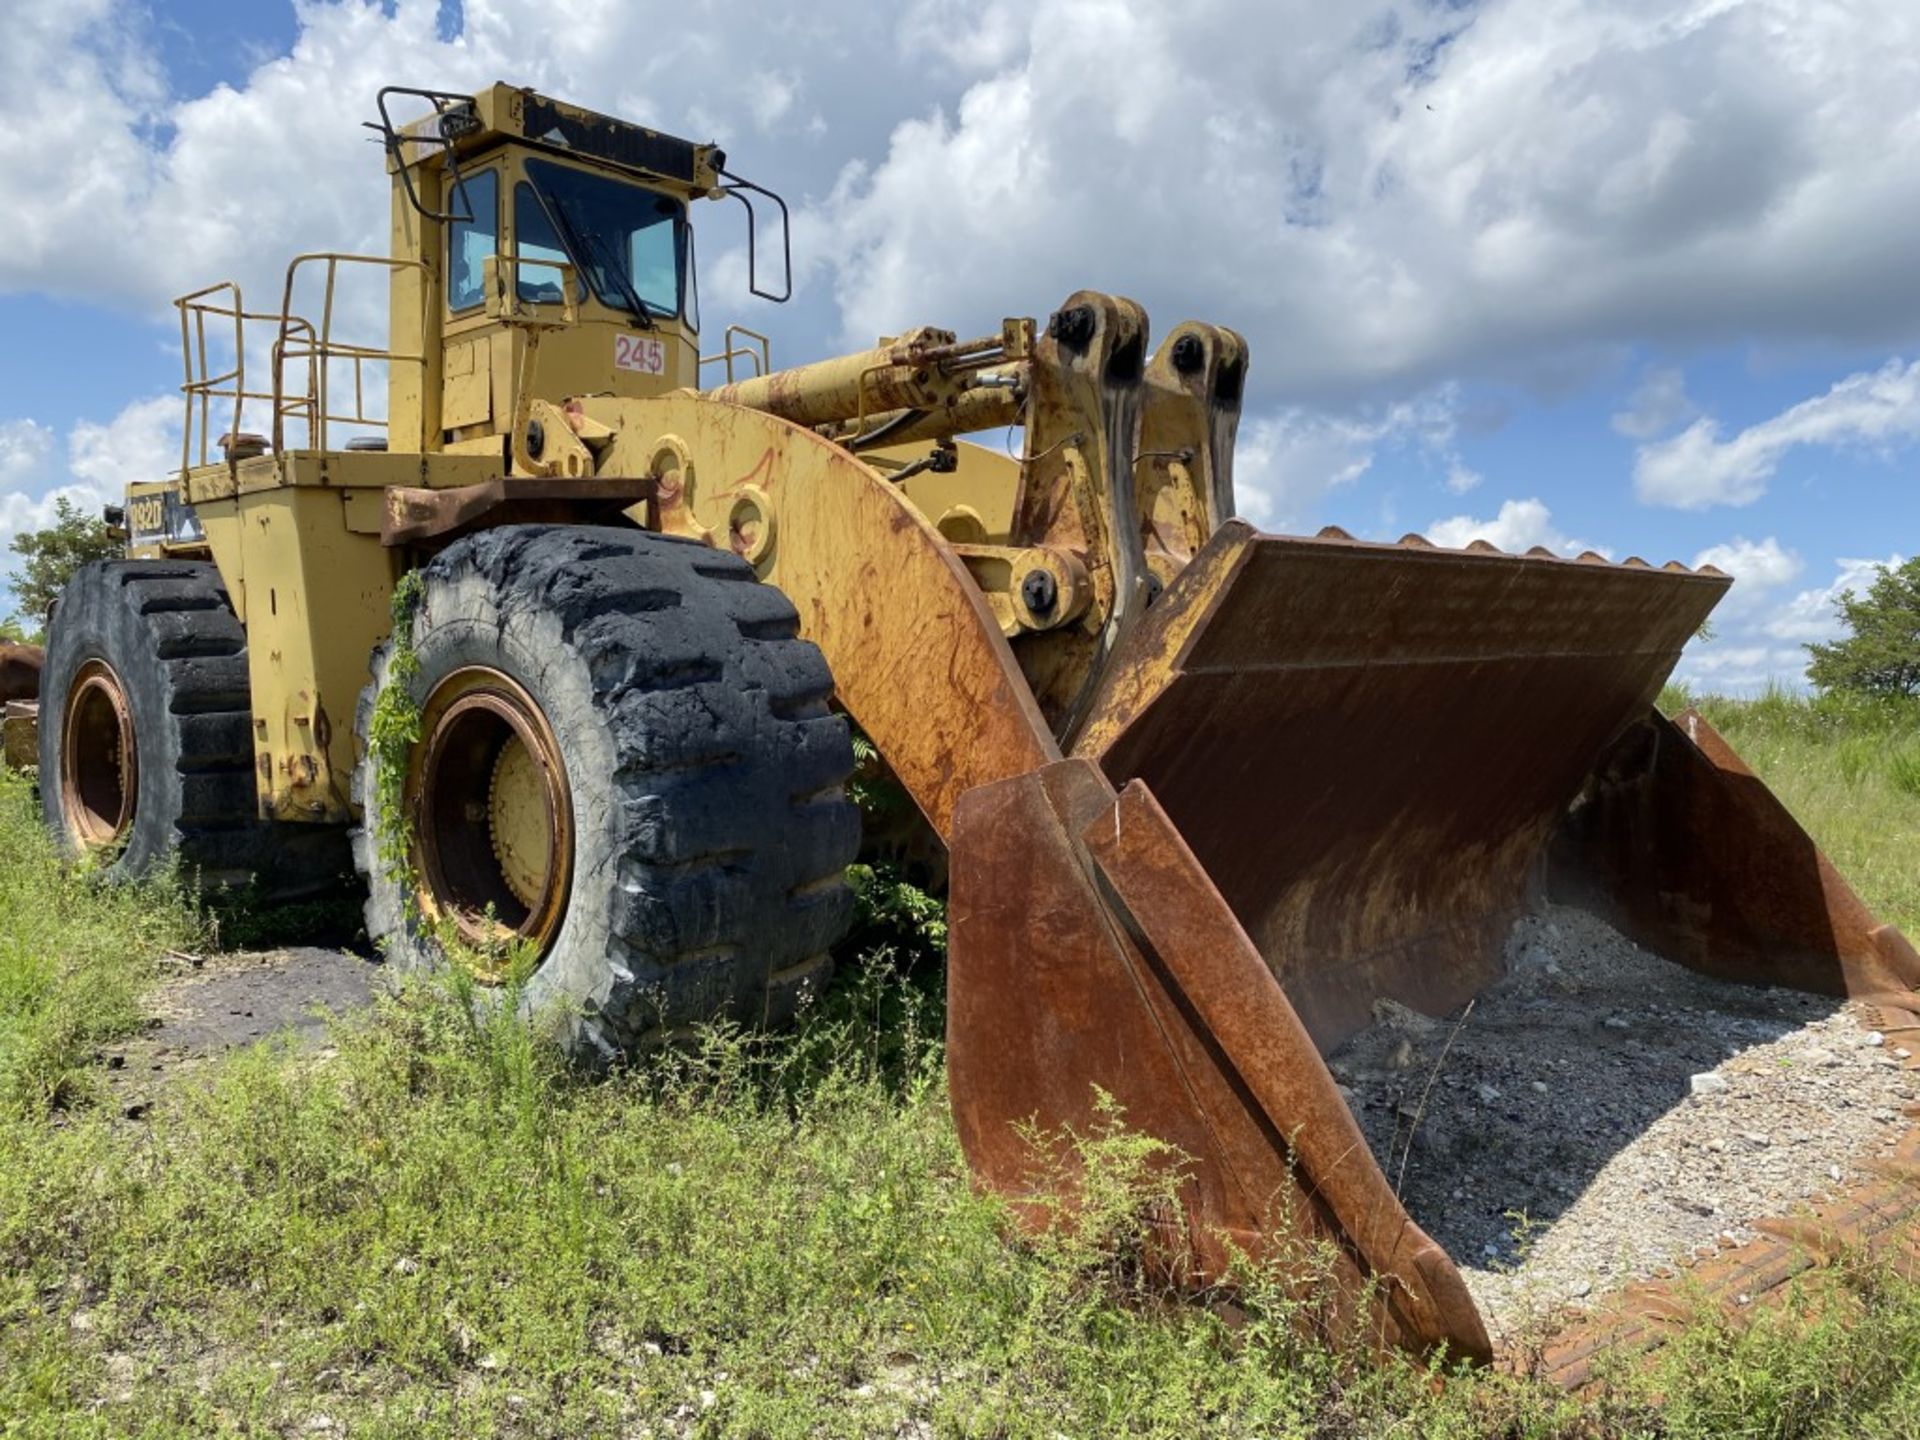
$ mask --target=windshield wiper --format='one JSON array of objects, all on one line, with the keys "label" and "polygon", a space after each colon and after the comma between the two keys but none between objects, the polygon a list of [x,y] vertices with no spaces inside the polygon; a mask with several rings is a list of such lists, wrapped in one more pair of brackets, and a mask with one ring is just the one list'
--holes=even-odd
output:
[{"label": "windshield wiper", "polygon": [[588,265],[597,263],[601,274],[611,278],[626,306],[645,329],[657,328],[657,317],[653,309],[639,294],[597,232],[582,233],[561,201],[548,196],[543,187],[535,186],[535,193],[554,228],[576,264],[584,270]]}]

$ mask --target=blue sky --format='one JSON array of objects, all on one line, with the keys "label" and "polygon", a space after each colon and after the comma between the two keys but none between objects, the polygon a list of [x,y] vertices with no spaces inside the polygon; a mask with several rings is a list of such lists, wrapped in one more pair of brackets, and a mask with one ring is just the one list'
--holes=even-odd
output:
[{"label": "blue sky", "polygon": [[1245,332],[1255,359],[1241,444],[1241,508],[1262,524],[1392,538],[1408,531],[1724,565],[1738,578],[1713,640],[1690,651],[1682,673],[1708,689],[1798,680],[1801,644],[1831,631],[1832,592],[1920,544],[1920,28],[1911,0],[1383,0],[1369,7],[1203,0],[1176,9],[1100,0],[843,0],[814,6],[522,0],[215,4],[208,0],[14,0],[1,67],[0,206],[17,221],[0,264],[0,324],[10,339],[0,400],[0,539],[42,518],[54,493],[97,499],[165,469],[177,442],[174,293],[230,275],[260,304],[295,250],[376,247],[384,241],[385,180],[359,126],[384,82],[467,88],[505,78],[727,147],[737,166],[795,202],[800,295],[779,313],[743,296],[738,217],[715,206],[702,231],[703,310],[711,333],[734,318],[775,332],[777,359],[810,359],[921,323],[984,332],[1006,313],[1045,313],[1081,284],[1134,295],[1164,328],[1192,314]]}]

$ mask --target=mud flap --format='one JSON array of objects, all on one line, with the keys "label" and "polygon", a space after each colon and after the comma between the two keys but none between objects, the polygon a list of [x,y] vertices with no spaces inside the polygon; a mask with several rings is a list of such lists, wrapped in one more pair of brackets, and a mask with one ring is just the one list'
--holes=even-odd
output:
[{"label": "mud flap", "polygon": [[1097,1090],[1118,1100],[1129,1126],[1164,1141],[1185,1157],[1186,1257],[1203,1278],[1227,1275],[1236,1253],[1288,1263],[1287,1246],[1323,1245],[1334,1272],[1328,1328],[1414,1349],[1484,1360],[1491,1354],[1487,1332],[1453,1263],[1402,1209],[1282,988],[1145,785],[1135,782],[1118,795],[1094,763],[1072,759],[967,793],[957,810],[952,848],[949,1069],[956,1124],[975,1176],[1037,1224],[1052,1212],[1035,1195],[1071,1156],[1036,1153],[1033,1131],[1087,1133],[1095,1123]]}]

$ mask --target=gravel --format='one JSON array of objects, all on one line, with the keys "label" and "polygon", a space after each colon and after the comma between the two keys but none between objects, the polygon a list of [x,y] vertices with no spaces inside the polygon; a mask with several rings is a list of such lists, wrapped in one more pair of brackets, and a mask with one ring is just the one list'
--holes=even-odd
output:
[{"label": "gravel", "polygon": [[1668,1262],[1752,1239],[1749,1221],[1784,1214],[1859,1177],[1858,1163],[1893,1147],[1917,1087],[1893,1048],[1860,1027],[1837,1000],[1712,980],[1658,959],[1585,912],[1551,906],[1517,923],[1506,948],[1509,973],[1459,1013],[1438,1021],[1382,1000],[1372,1024],[1329,1057],[1373,1151],[1414,1219],[1453,1255],[1498,1340],[1563,1307],[1583,1308]]}]

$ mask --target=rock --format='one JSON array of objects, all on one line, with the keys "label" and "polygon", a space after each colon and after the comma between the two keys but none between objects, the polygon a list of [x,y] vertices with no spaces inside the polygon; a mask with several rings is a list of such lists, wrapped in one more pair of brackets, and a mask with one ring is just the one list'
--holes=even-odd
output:
[{"label": "rock", "polygon": [[[1507,977],[1482,993],[1468,1022],[1428,1041],[1396,1014],[1345,1042],[1329,1065],[1349,1067],[1362,1102],[1354,1112],[1377,1158],[1398,1176],[1409,1129],[1401,1102],[1420,1098],[1417,1162],[1405,1168],[1405,1205],[1418,1223],[1457,1257],[1467,1286],[1497,1329],[1518,1326],[1554,1304],[1586,1305],[1683,1257],[1752,1241],[1747,1219],[1784,1216],[1839,1189],[1855,1157],[1885,1152],[1902,1127],[1883,1118],[1920,1102],[1920,1076],[1899,1066],[1894,1043],[1865,1046],[1866,1026],[1831,1001],[1726,985],[1645,955],[1591,916],[1555,907],[1514,927]],[[1395,1073],[1389,1058],[1408,1037],[1416,1037],[1419,1069]],[[1532,1216],[1523,1248],[1511,1244],[1509,1211]],[[1691,1103],[1675,1105],[1679,1077],[1688,1077]],[[1545,938],[1548,915],[1565,937],[1557,945]],[[1566,967],[1564,982],[1547,978],[1549,963]]]},{"label": "rock", "polygon": [[1865,1036],[1864,1045],[1873,1048],[1878,1048],[1885,1045],[1885,1038],[1881,1031],[1871,1031]]}]

